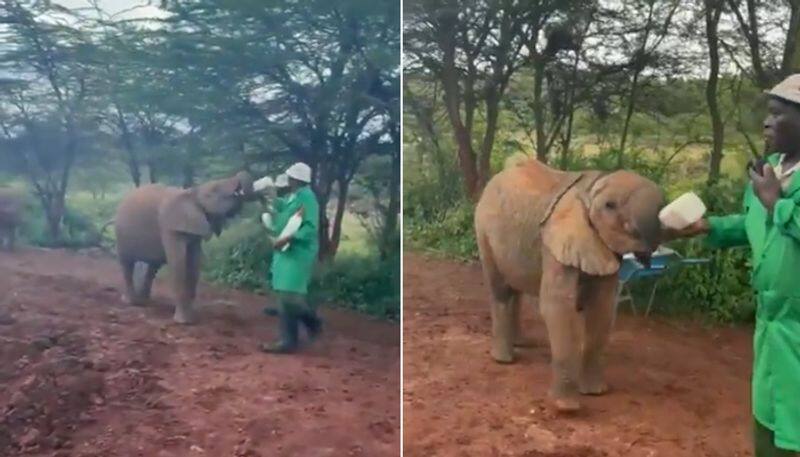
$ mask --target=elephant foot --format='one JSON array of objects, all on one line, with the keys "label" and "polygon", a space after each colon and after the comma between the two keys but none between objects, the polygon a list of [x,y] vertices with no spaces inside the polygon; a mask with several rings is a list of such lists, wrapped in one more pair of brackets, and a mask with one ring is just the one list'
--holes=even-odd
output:
[{"label": "elephant foot", "polygon": [[609,387],[605,379],[603,367],[598,357],[588,357],[584,362],[579,384],[579,390],[581,394],[588,395],[602,395],[609,391]]},{"label": "elephant foot", "polygon": [[141,297],[134,296],[130,295],[126,295],[125,294],[124,299],[129,305],[134,306],[140,307],[145,305],[147,301],[147,300]]},{"label": "elephant foot", "polygon": [[556,394],[551,392],[550,399],[553,405],[559,413],[573,413],[579,411],[581,407],[580,401],[577,396],[567,396]]},{"label": "elephant foot", "polygon": [[581,394],[588,395],[602,395],[608,392],[609,387],[606,381],[600,376],[591,376],[589,377],[585,377],[581,380],[579,389]]},{"label": "elephant foot", "polygon": [[514,358],[513,349],[506,347],[499,348],[494,346],[491,351],[491,355],[496,362],[503,364],[510,364],[514,362]]},{"label": "elephant foot", "polygon": [[536,342],[533,337],[520,336],[515,339],[514,344],[515,347],[526,348],[536,347]]},{"label": "elephant foot", "polygon": [[189,312],[178,307],[175,311],[173,318],[174,322],[184,325],[188,325],[196,323],[196,318],[193,312]]}]

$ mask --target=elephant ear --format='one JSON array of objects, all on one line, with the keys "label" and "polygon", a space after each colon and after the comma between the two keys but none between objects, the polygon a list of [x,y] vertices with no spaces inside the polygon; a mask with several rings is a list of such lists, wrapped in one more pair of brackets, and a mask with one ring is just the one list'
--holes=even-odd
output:
[{"label": "elephant ear", "polygon": [[542,233],[542,242],[558,262],[578,269],[590,275],[602,276],[614,274],[618,271],[620,264],[618,256],[606,246],[591,225],[588,215],[588,210],[577,189],[570,189],[555,205],[548,218],[543,222]]},{"label": "elephant ear", "polygon": [[197,202],[193,190],[187,190],[170,197],[161,208],[159,214],[159,221],[162,229],[195,235],[205,238],[209,238],[212,233],[212,228],[205,214]]}]

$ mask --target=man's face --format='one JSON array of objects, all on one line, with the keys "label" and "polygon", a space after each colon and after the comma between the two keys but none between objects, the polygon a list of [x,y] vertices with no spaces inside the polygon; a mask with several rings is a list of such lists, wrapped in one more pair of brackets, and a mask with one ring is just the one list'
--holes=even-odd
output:
[{"label": "man's face", "polygon": [[277,195],[281,197],[285,196],[289,193],[290,189],[288,186],[283,186],[285,187],[281,187],[277,188]]},{"label": "man's face", "polygon": [[768,103],[768,114],[764,122],[764,136],[770,151],[793,154],[800,151],[800,107],[795,106],[787,102],[772,98]]}]

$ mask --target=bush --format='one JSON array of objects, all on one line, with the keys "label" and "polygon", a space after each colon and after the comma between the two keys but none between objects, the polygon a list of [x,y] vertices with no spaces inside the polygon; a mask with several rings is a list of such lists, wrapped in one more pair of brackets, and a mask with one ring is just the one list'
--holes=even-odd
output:
[{"label": "bush", "polygon": [[233,287],[262,292],[267,291],[267,273],[271,261],[272,249],[263,227],[257,222],[246,220],[223,231],[221,236],[207,243],[207,252],[204,264],[204,273],[212,281]]},{"label": "bush", "polygon": [[[321,265],[316,271],[309,290],[312,301],[321,302],[352,309],[385,319],[398,319],[400,314],[400,258],[398,241],[396,250],[384,260],[358,252],[342,252],[330,265]],[[250,220],[245,220],[227,229],[221,236],[208,243],[206,260],[204,264],[204,274],[209,280],[229,286],[264,293],[270,289],[267,279],[272,253],[272,248],[260,223]]]},{"label": "bush", "polygon": [[398,320],[400,316],[400,258],[399,251],[395,254],[383,260],[372,257],[345,254],[338,256],[332,264],[323,266],[311,288],[311,292],[313,300],[347,307],[383,319]]},{"label": "bush", "polygon": [[[750,283],[751,253],[748,248],[741,248],[722,250],[711,249],[704,245],[701,240],[688,240],[673,244],[682,255],[689,257],[702,257],[711,259],[708,265],[685,268],[665,280],[664,290],[671,291],[667,305],[667,311],[695,313],[700,313],[717,322],[749,322],[754,319],[755,307],[754,294]],[[745,187],[745,181],[725,179],[712,187],[705,188],[701,194],[709,209],[709,214],[719,215],[740,213],[742,209],[742,198]]]},{"label": "bush", "polygon": [[56,241],[51,236],[43,210],[39,204],[28,198],[20,229],[21,238],[28,244],[44,247],[56,247],[77,248],[93,247],[102,245],[109,246],[112,242],[103,237],[110,232],[101,233],[102,224],[88,215],[85,211],[68,204],[65,209],[62,221],[61,240]]},{"label": "bush", "polygon": [[404,217],[404,224],[407,240],[413,247],[436,251],[462,259],[476,259],[478,255],[474,227],[474,205],[470,202],[462,200],[448,209],[444,209],[437,213],[426,217]]}]

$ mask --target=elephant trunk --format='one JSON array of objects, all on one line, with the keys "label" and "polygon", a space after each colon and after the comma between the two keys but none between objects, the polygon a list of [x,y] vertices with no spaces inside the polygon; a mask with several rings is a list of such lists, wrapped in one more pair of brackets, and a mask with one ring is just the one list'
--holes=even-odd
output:
[{"label": "elephant trunk", "polygon": [[637,192],[636,200],[631,207],[633,214],[633,220],[640,239],[650,252],[656,251],[661,241],[661,224],[659,218],[659,213],[664,204],[663,195],[659,189],[648,189],[641,192]]}]

